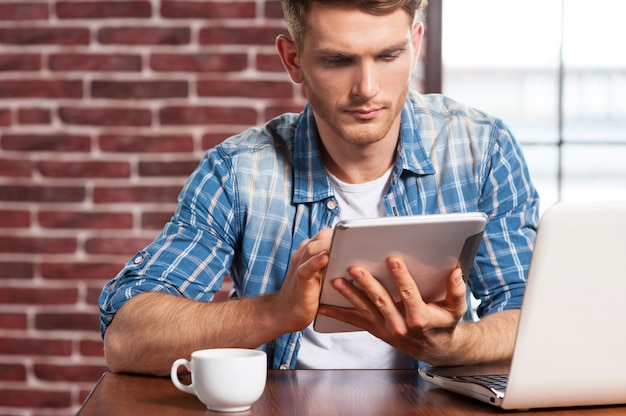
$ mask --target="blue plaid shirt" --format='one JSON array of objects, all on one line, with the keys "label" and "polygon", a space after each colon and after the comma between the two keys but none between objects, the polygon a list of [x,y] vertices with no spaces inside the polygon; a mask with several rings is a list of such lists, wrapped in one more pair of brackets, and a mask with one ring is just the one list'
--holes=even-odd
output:
[{"label": "blue plaid shirt", "polygon": [[[341,208],[335,202],[332,188],[323,166],[313,112],[308,105],[301,114],[285,114],[270,121],[264,126],[250,129],[230,138],[207,152],[181,192],[176,212],[153,243],[135,256],[116,277],[106,284],[99,300],[102,335],[118,309],[133,296],[150,291],[165,292],[204,302],[211,301],[228,274],[239,297],[254,296],[280,290],[293,253],[302,241],[331,225]],[[489,222],[469,279],[469,287],[480,302],[478,316],[520,307],[538,219],[538,196],[531,182],[520,148],[505,125],[499,120],[440,95],[421,95],[412,91],[403,107],[400,138],[388,193],[383,198],[388,216],[480,211],[488,214]],[[271,368],[294,368],[301,336],[300,332],[286,334],[261,347],[269,353]]]}]

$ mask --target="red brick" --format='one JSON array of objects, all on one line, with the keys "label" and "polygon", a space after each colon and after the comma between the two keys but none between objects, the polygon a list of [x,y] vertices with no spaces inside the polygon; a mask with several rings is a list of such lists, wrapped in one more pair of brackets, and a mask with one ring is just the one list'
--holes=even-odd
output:
[{"label": "red brick", "polygon": [[193,138],[189,135],[153,135],[155,136],[141,135],[104,135],[99,138],[99,147],[103,152],[130,153],[184,153],[193,151]]},{"label": "red brick", "polygon": [[43,161],[38,163],[37,167],[41,174],[46,177],[65,178],[128,178],[130,175],[130,166],[128,162],[115,162],[91,160],[77,162]]},{"label": "red brick", "polygon": [[227,300],[229,296],[229,292],[221,290],[223,291],[220,291],[216,292],[213,298],[213,301],[218,302]]},{"label": "red brick", "polygon": [[51,54],[48,60],[49,68],[54,71],[89,71],[112,72],[136,72],[141,71],[142,64],[140,55],[118,54],[96,54],[64,53],[62,54]]},{"label": "red brick", "polygon": [[167,98],[180,98],[187,97],[189,92],[188,83],[185,81],[139,81],[93,81],[91,84],[91,95],[95,98],[126,99],[144,99]]},{"label": "red brick", "polygon": [[129,186],[125,187],[121,186],[112,187],[98,186],[93,190],[93,198],[95,203],[176,203],[178,195],[183,185],[179,186]]},{"label": "red brick", "polygon": [[62,121],[69,124],[103,126],[150,126],[152,117],[150,110],[123,108],[99,107],[93,107],[89,108],[83,107],[61,107],[59,110],[59,115]]},{"label": "red brick", "polygon": [[301,106],[295,103],[291,102],[291,103],[281,106],[277,105],[271,106],[266,106],[264,118],[268,120],[280,115],[288,112],[295,113],[299,113],[303,111],[304,107],[304,101]]},{"label": "red brick", "polygon": [[33,164],[30,160],[8,159],[0,158],[0,176],[9,177],[31,177]]},{"label": "red brick", "polygon": [[84,403],[91,394],[92,390],[91,388],[86,389],[84,388],[79,388],[78,395],[78,403]]},{"label": "red brick", "polygon": [[207,149],[212,148],[221,143],[222,141],[231,136],[238,133],[239,132],[225,133],[208,133],[203,136],[202,141],[202,149],[206,150]]},{"label": "red brick", "polygon": [[[27,228],[31,226],[31,215],[29,211],[17,210],[6,210],[0,209],[0,227],[9,228]],[[0,165],[4,162],[0,160]]]},{"label": "red brick", "polygon": [[4,54],[0,55],[0,71],[37,71],[41,69],[42,64],[41,55],[37,54],[28,54],[25,53],[21,54]]},{"label": "red brick", "polygon": [[166,223],[169,222],[172,216],[173,212],[167,211],[169,212],[146,212],[142,213],[141,218],[141,228],[146,229],[159,230],[163,228]]},{"label": "red brick", "polygon": [[[102,291],[102,284],[97,283],[99,284],[95,287],[87,287],[87,292],[84,301],[90,305],[97,305]],[[121,270],[122,266],[121,263],[119,269]]]},{"label": "red brick", "polygon": [[79,350],[81,355],[87,357],[104,357],[103,348],[103,341],[81,340],[79,343]]},{"label": "red brick", "polygon": [[0,98],[82,98],[83,94],[82,81],[50,80],[32,79],[26,80],[0,80]]},{"label": "red brick", "polygon": [[94,382],[100,379],[103,373],[109,369],[105,366],[95,365],[83,365],[73,364],[69,365],[47,364],[35,364],[33,367],[33,371],[36,377],[41,380],[50,381]]},{"label": "red brick", "polygon": [[55,263],[45,262],[41,264],[41,274],[44,279],[65,280],[82,280],[86,281],[95,280],[107,280],[116,275],[121,268],[122,264],[104,263]]},{"label": "red brick", "polygon": [[18,389],[2,388],[0,391],[0,406],[26,408],[65,408],[71,406],[71,391],[67,390],[34,389],[30,388]]},{"label": "red brick", "polygon": [[89,254],[106,254],[131,256],[141,249],[147,246],[152,240],[147,238],[90,238],[85,243],[85,251]]},{"label": "red brick", "polygon": [[256,124],[257,119],[257,115],[255,110],[251,108],[216,106],[173,106],[160,109],[160,119],[162,124],[167,125],[183,125],[194,124],[199,125],[222,124],[229,124],[252,125]]},{"label": "red brick", "polygon": [[150,67],[156,71],[173,71],[196,72],[216,72],[220,73],[227,72],[237,72],[245,70],[248,65],[248,59],[246,54],[224,53],[209,53],[187,54],[167,54],[157,53],[150,56]]},{"label": "red brick", "polygon": [[201,45],[274,45],[276,37],[281,33],[285,33],[285,30],[281,28],[259,27],[231,28],[233,27],[219,27],[212,26],[200,29],[199,39]]},{"label": "red brick", "polygon": [[72,353],[72,340],[33,337],[26,338],[10,337],[0,337],[0,354],[7,355],[36,356],[70,356]]},{"label": "red brick", "polygon": [[256,60],[257,69],[260,71],[273,72],[285,72],[282,62],[277,54],[258,54]]},{"label": "red brick", "polygon": [[23,108],[18,110],[17,116],[19,124],[50,124],[52,119],[50,110],[42,108]]},{"label": "red brick", "polygon": [[152,162],[140,162],[138,168],[139,176],[150,177],[167,176],[178,176],[187,177],[198,165],[198,161],[196,159],[188,161],[184,161],[162,162],[158,161]]},{"label": "red brick", "polygon": [[202,97],[229,97],[264,98],[278,99],[283,98],[291,98],[293,95],[293,87],[291,83],[278,81],[255,81],[214,79],[216,80],[202,80],[197,82],[198,95]]},{"label": "red brick", "polygon": [[26,313],[0,313],[0,328],[5,329],[19,330],[23,330],[27,329],[28,319]]},{"label": "red brick", "polygon": [[0,21],[19,20],[17,21],[30,20],[37,20],[48,19],[49,16],[47,3],[41,2],[29,2],[23,1],[18,3],[10,3],[0,4]]},{"label": "red brick", "polygon": [[132,214],[125,212],[115,213],[117,212],[99,212],[53,211],[44,211],[38,212],[38,222],[44,228],[69,229],[128,229],[132,228],[133,222]]},{"label": "red brick", "polygon": [[88,45],[90,41],[90,34],[89,29],[81,28],[33,28],[22,27],[18,28],[0,28],[0,43],[19,45]]},{"label": "red brick", "polygon": [[42,254],[51,254],[72,253],[76,251],[77,243],[74,238],[62,238],[22,237],[0,236],[0,253],[19,253]]},{"label": "red brick", "polygon": [[271,19],[283,19],[284,17],[282,9],[281,0],[266,0],[265,3],[264,17]]},{"label": "red brick", "polygon": [[149,1],[74,1],[70,2],[66,1],[59,1],[56,5],[56,14],[61,19],[96,19],[119,18],[144,18],[151,17],[151,5]]},{"label": "red brick", "polygon": [[26,381],[26,367],[21,364],[16,364],[0,363],[0,380],[5,381]]},{"label": "red brick", "polygon": [[78,290],[74,288],[65,289],[34,287],[3,287],[0,291],[0,304],[13,304],[36,305],[68,305],[75,304],[78,300]]},{"label": "red brick", "polygon": [[3,150],[20,151],[71,152],[86,152],[90,151],[91,145],[89,136],[79,135],[71,135],[59,133],[53,134],[6,134],[2,136],[2,146]]},{"label": "red brick", "polygon": [[148,27],[117,27],[113,28],[104,28],[99,30],[97,34],[98,42],[105,44],[138,45],[176,45],[189,44],[191,40],[191,30],[187,27],[158,28]]},{"label": "red brick", "polygon": [[30,262],[16,262],[4,261],[0,263],[0,278],[13,279],[29,279],[34,277],[34,264]]},{"label": "red brick", "polygon": [[10,126],[12,123],[11,111],[6,109],[0,109],[0,126]]},{"label": "red brick", "polygon": [[84,201],[86,195],[86,191],[84,187],[74,186],[39,186],[17,185],[0,185],[0,201],[33,202],[61,203],[78,202]]},{"label": "red brick", "polygon": [[182,0],[173,1],[163,0],[161,3],[161,16],[168,18],[216,19],[233,18],[254,18],[256,14],[256,3],[251,1],[249,2],[225,2],[203,1],[180,1]]},{"label": "red brick", "polygon": [[94,331],[99,329],[99,318],[98,313],[93,313],[69,312],[67,313],[38,313],[35,317],[35,328],[39,330],[79,331]]}]

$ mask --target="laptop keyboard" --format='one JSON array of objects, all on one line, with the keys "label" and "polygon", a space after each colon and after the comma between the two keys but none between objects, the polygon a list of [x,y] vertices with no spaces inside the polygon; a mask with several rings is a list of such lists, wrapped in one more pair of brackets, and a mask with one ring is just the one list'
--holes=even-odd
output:
[{"label": "laptop keyboard", "polygon": [[473,382],[477,382],[486,386],[494,390],[503,392],[506,388],[508,380],[508,374],[503,374],[499,375],[485,375],[465,376],[457,377],[457,379],[464,381]]}]

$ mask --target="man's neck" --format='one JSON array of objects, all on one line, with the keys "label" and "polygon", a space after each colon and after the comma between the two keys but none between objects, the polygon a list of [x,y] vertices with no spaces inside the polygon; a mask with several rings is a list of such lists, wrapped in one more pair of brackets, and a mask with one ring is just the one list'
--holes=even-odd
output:
[{"label": "man's neck", "polygon": [[369,182],[378,178],[385,174],[394,163],[396,155],[397,141],[394,143],[378,143],[375,145],[369,145],[361,147],[355,146],[351,149],[337,149],[331,154],[325,146],[321,143],[322,157],[325,168],[336,177],[340,180],[347,183],[360,183]]}]

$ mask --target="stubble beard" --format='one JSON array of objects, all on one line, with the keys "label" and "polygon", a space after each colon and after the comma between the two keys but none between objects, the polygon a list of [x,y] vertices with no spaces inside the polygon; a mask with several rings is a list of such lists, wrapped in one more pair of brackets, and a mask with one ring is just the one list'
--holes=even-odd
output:
[{"label": "stubble beard", "polygon": [[[321,101],[313,97],[309,98],[310,104],[317,117],[318,124],[322,121],[326,126],[336,137],[349,144],[363,146],[379,142],[387,137],[398,116],[399,117],[408,94],[408,86],[396,103],[389,102],[377,103],[373,106],[383,108],[382,113],[375,118],[370,120],[358,120],[345,113],[343,108],[338,106],[330,109]],[[355,102],[351,104],[353,107],[372,103]]]}]

